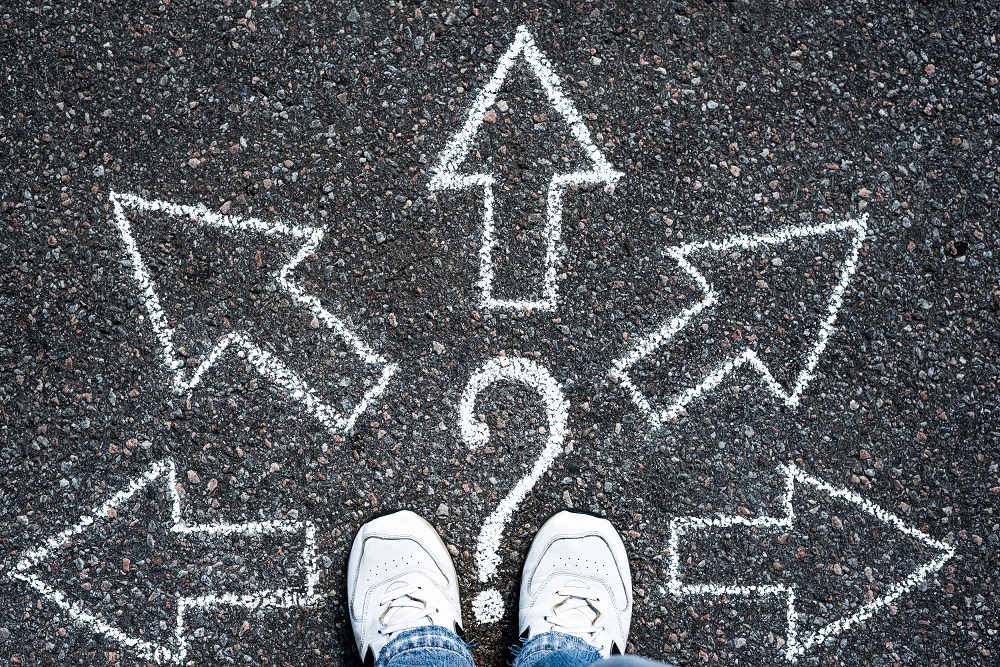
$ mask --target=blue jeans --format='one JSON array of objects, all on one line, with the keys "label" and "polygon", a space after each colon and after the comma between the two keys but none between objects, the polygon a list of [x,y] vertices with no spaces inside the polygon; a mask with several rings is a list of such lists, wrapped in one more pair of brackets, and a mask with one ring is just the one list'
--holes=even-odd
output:
[{"label": "blue jeans", "polygon": [[[466,643],[455,633],[441,626],[423,626],[401,633],[390,641],[382,650],[376,661],[376,667],[474,667],[472,655]],[[587,643],[576,637],[561,633],[551,632],[539,635],[526,642],[517,653],[512,667],[601,667],[663,667],[664,664],[633,656],[616,656],[605,659]]]}]

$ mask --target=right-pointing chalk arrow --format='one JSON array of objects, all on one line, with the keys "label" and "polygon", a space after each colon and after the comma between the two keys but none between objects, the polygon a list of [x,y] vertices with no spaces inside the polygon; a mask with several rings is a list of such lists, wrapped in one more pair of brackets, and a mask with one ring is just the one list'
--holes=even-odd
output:
[{"label": "right-pointing chalk arrow", "polygon": [[811,648],[874,617],[880,611],[920,585],[954,556],[955,548],[905,524],[900,518],[847,489],[839,489],[792,466],[781,466],[785,484],[781,516],[749,517],[749,512],[711,517],[679,517],[671,521],[668,589],[674,596],[716,596],[774,598],[784,601],[786,616],[784,657],[793,662]]},{"label": "right-pointing chalk arrow", "polygon": [[[737,235],[718,240],[685,244],[665,251],[704,293],[700,300],[677,316],[667,320],[653,333],[637,340],[629,351],[611,365],[610,374],[626,390],[654,428],[679,417],[694,400],[716,388],[739,368],[747,367],[759,376],[762,387],[791,407],[798,404],[829,341],[847,287],[857,268],[860,250],[867,233],[867,216],[847,221],[788,228],[757,235]],[[721,267],[718,271],[734,273],[732,267],[741,265],[732,256],[758,258],[773,255],[765,270],[789,269],[789,264],[780,255],[798,244],[829,239],[841,246],[844,260],[830,265],[808,261],[798,276],[782,279],[814,294],[807,304],[793,294],[784,294],[768,285],[762,274],[737,272],[734,286],[724,291],[717,288],[696,265],[696,258],[714,257]],[[757,299],[750,292],[766,286],[765,299],[783,299],[782,303],[758,305],[758,309],[774,310],[775,325],[765,333],[746,335],[718,327],[719,317],[737,317]],[[636,368],[646,361],[660,362],[657,354],[669,346],[679,346],[669,358],[679,384],[665,403],[655,406],[646,385],[659,386],[661,373],[645,384],[636,380]],[[771,351],[770,344],[783,336],[782,317],[813,320],[798,339],[784,346],[791,358],[776,361],[783,369],[794,368],[785,384],[778,379],[784,374],[763,360]],[[831,281],[826,287],[818,274],[826,272]],[[815,255],[826,259],[838,253],[833,250]],[[676,361],[687,364],[684,369],[676,368]]]}]

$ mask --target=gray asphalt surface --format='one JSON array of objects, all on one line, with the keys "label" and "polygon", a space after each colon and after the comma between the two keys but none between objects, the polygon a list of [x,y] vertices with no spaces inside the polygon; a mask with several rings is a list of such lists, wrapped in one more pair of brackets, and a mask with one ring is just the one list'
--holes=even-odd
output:
[{"label": "gray asphalt surface", "polygon": [[[674,595],[669,589],[670,521],[677,517],[780,515],[784,464],[865,499],[956,552],[945,565],[865,621],[804,651],[800,665],[993,665],[1000,654],[1000,471],[998,222],[1000,98],[1000,10],[995,3],[577,3],[573,4],[238,2],[5,4],[0,16],[0,665],[146,665],[126,645],[85,629],[11,572],[20,559],[167,458],[174,461],[189,522],[312,521],[316,526],[320,603],[276,610],[220,607],[188,613],[189,664],[357,665],[346,609],[346,554],[358,525],[381,511],[412,508],[437,525],[461,572],[469,638],[480,665],[505,665],[516,636],[516,580],[532,535],[550,514],[566,507],[599,512],[618,525],[630,554],[636,596],[630,650],[679,664],[783,665],[787,638],[784,600]],[[211,370],[190,396],[177,396],[112,219],[112,190],[227,213],[324,227],[325,239],[295,272],[306,289],[400,369],[347,435],[336,434],[234,355]],[[656,430],[608,370],[638,340],[703,297],[667,250],[688,243],[853,218],[863,212],[870,228],[828,344],[797,407],[773,398],[746,367]],[[585,187],[565,194],[559,307],[552,313],[486,310],[479,305],[480,191],[428,192],[429,172],[521,24],[527,24],[606,157],[623,175],[613,191]],[[282,239],[202,233],[183,220],[135,214],[132,223],[189,367],[195,368],[220,332],[243,326],[340,410],[351,411],[378,374],[266,280],[295,250]],[[167,490],[151,487],[101,525],[55,550],[38,571],[46,582],[123,632],[154,642],[170,642],[177,591],[220,591],[296,575],[292,541],[184,545],[165,534]],[[856,505],[812,492],[790,531],[700,535],[683,545],[685,581],[795,586],[802,637],[852,614],[934,557],[934,549],[873,519]],[[737,254],[704,254],[697,264],[727,299],[634,371],[637,383],[660,406],[716,364],[750,345],[786,386],[800,370],[847,251],[845,238],[834,235]],[[499,93],[505,107],[479,133],[466,166],[498,174],[498,287],[504,295],[539,286],[544,192],[550,177],[583,159],[532,77],[519,65]],[[456,419],[462,387],[485,359],[526,355],[551,371],[570,402],[569,445],[513,515],[493,582],[507,598],[507,614],[497,625],[475,623],[476,541],[483,521],[536,459],[548,426],[536,394],[521,386],[497,383],[476,405],[494,435],[488,448],[473,451],[462,441]]]}]

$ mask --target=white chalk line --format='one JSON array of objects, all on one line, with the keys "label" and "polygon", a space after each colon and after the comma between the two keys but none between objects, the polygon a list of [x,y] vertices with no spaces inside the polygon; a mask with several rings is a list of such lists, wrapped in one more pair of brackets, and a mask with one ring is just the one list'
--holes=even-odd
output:
[{"label": "white chalk line", "polygon": [[[9,575],[30,585],[43,597],[62,609],[74,622],[94,632],[105,636],[130,649],[143,658],[161,664],[182,664],[188,652],[188,641],[184,632],[186,612],[190,609],[207,608],[219,606],[237,606],[249,609],[309,606],[320,600],[315,590],[319,579],[316,551],[315,527],[312,522],[275,521],[190,525],[183,519],[174,462],[168,459],[155,464],[145,473],[69,528],[46,540],[41,547],[24,552]],[[282,589],[263,590],[252,594],[221,593],[179,598],[178,603],[172,646],[166,646],[127,634],[101,617],[87,611],[81,601],[71,602],[63,593],[43,581],[33,570],[54,552],[63,548],[68,541],[98,521],[109,518],[111,509],[120,508],[134,496],[152,483],[162,479],[171,497],[171,532],[186,535],[202,535],[206,536],[239,534],[253,536],[281,533],[304,533],[304,547],[301,559],[306,571],[304,592]]]},{"label": "white chalk line", "polygon": [[[188,394],[199,385],[204,374],[233,346],[243,350],[251,366],[262,376],[289,392],[292,398],[302,403],[325,426],[343,432],[351,431],[358,417],[367,409],[371,401],[380,396],[398,366],[388,362],[348,328],[343,321],[324,307],[318,298],[307,293],[291,276],[301,262],[318,247],[324,235],[324,229],[281,222],[265,222],[258,219],[223,215],[210,211],[201,204],[192,206],[176,204],[160,200],[148,200],[131,194],[111,192],[109,198],[114,210],[113,221],[121,236],[124,248],[133,268],[133,277],[160,345],[163,362],[173,373],[172,388],[178,394]],[[145,212],[162,213],[175,217],[187,218],[199,224],[221,229],[289,237],[303,242],[295,255],[274,275],[278,286],[316,317],[318,321],[341,337],[366,364],[383,366],[380,379],[366,390],[357,406],[347,415],[341,414],[319,396],[311,386],[278,358],[253,342],[247,332],[240,331],[223,335],[190,376],[185,377],[184,361],[177,353],[174,346],[175,329],[170,326],[151,277],[133,234],[126,207]]]},{"label": "white chalk line", "polygon": [[[752,597],[784,597],[786,604],[786,644],[783,654],[787,660],[794,662],[808,650],[834,636],[870,619],[878,612],[891,604],[939,569],[956,554],[954,547],[938,540],[906,524],[898,517],[850,490],[836,487],[804,472],[795,466],[783,464],[780,468],[785,477],[785,494],[782,501],[783,516],[750,519],[739,515],[721,515],[713,517],[681,517],[672,519],[670,525],[668,576],[668,589],[676,597],[703,595]],[[940,554],[901,581],[891,585],[883,595],[864,604],[848,616],[829,623],[815,632],[802,634],[799,629],[795,587],[782,584],[755,585],[685,584],[680,581],[680,538],[689,533],[708,528],[725,528],[735,526],[769,528],[788,530],[792,528],[795,516],[792,500],[796,482],[804,486],[809,486],[854,505],[883,522]]]},{"label": "white chalk line", "polygon": [[[529,359],[518,357],[501,357],[488,360],[471,376],[464,389],[459,408],[459,424],[464,442],[474,449],[484,446],[490,441],[489,427],[475,417],[475,401],[483,390],[503,379],[520,382],[538,391],[547,415],[548,429],[545,445],[529,472],[520,479],[485,520],[477,542],[476,559],[479,581],[487,584],[494,575],[501,561],[499,553],[502,538],[513,513],[561,452],[567,429],[568,405],[560,385],[546,368]],[[504,606],[502,598],[496,589],[488,589],[479,594],[474,603],[474,612],[480,623],[494,623],[502,617]]]},{"label": "white chalk line", "polygon": [[[483,308],[553,311],[558,303],[557,267],[560,258],[561,225],[565,191],[571,186],[603,184],[611,188],[623,174],[615,170],[594,143],[580,113],[565,94],[550,62],[538,48],[526,25],[520,25],[508,50],[500,59],[493,75],[473,104],[461,129],[449,140],[431,174],[429,187],[431,191],[483,187],[483,238],[479,252],[481,303]],[[492,296],[495,273],[493,253],[495,247],[494,176],[484,172],[461,174],[460,169],[489,108],[495,104],[498,93],[519,56],[523,58],[540,84],[549,102],[568,124],[572,135],[593,165],[592,169],[554,175],[549,184],[546,201],[546,219],[544,230],[546,248],[542,295],[540,299],[503,299]]]},{"label": "white chalk line", "polygon": [[[802,227],[789,227],[768,234],[731,236],[723,240],[692,243],[668,249],[667,252],[694,281],[704,294],[701,301],[664,323],[657,331],[637,341],[632,349],[612,365],[610,375],[619,381],[654,428],[676,419],[691,402],[716,388],[731,373],[747,364],[757,372],[764,387],[790,407],[798,405],[802,395],[815,374],[815,369],[832,335],[837,315],[843,304],[844,293],[856,270],[862,245],[867,235],[867,214],[855,219]],[[695,385],[676,394],[666,408],[657,409],[632,380],[629,370],[678,334],[696,317],[720,302],[715,289],[689,259],[694,254],[703,250],[722,252],[736,248],[751,249],[762,246],[782,244],[797,238],[826,235],[841,232],[851,232],[850,247],[838,280],[827,303],[826,314],[820,325],[816,338],[807,355],[805,361],[790,390],[786,391],[753,349],[748,348],[716,367]]]}]

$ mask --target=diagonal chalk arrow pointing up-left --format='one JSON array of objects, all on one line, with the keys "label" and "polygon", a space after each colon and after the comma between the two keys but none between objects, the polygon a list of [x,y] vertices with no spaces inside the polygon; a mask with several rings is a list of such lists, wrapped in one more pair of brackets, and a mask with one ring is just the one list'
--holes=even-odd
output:
[{"label": "diagonal chalk arrow pointing up-left", "polygon": [[[157,463],[122,490],[35,549],[24,552],[9,575],[28,584],[46,600],[64,611],[76,624],[113,641],[142,658],[160,664],[183,664],[190,648],[186,628],[190,611],[229,607],[252,609],[307,607],[318,603],[315,528],[310,521],[267,520],[242,523],[192,524],[184,520],[174,461],[168,459]],[[80,585],[81,575],[74,569],[69,580],[58,576],[58,561],[91,556],[82,550],[89,541],[97,543],[96,563],[110,590],[118,582],[114,595],[89,595]],[[127,543],[121,532],[145,534],[148,540],[129,541],[128,559],[113,556],[120,543]],[[257,546],[253,557],[227,564],[228,557],[247,550],[247,543],[257,541],[270,545],[269,550]],[[162,629],[156,623],[132,617],[151,614],[174,619]],[[142,504],[156,506],[140,516],[130,516]],[[197,555],[207,553],[209,566],[199,566]],[[131,610],[109,608],[109,603],[129,606]],[[228,564],[232,570],[229,577],[223,576]],[[125,575],[119,575],[120,562]]]},{"label": "diagonal chalk arrow pointing up-left", "polygon": [[[215,213],[200,205],[189,206],[158,200],[149,200],[130,194],[112,192],[109,198],[113,208],[113,221],[121,236],[125,253],[132,266],[132,275],[160,345],[163,362],[173,374],[171,386],[179,394],[188,393],[199,385],[207,371],[232,350],[241,350],[250,364],[257,372],[288,392],[291,398],[301,402],[323,425],[341,432],[349,431],[371,401],[381,395],[397,367],[376,352],[315,297],[307,293],[292,275],[298,265],[317,248],[324,235],[324,229],[283,222],[272,222]],[[206,355],[193,370],[186,368],[184,359],[177,348],[176,331],[168,319],[147,262],[140,250],[128,211],[180,218],[210,229],[233,235],[256,235],[264,238],[291,240],[299,246],[290,259],[273,274],[274,285],[291,299],[292,303],[312,313],[318,323],[334,331],[365,364],[379,369],[379,376],[364,392],[352,409],[345,414],[335,409],[304,379],[273,353],[263,348],[240,323],[217,338]],[[246,294],[247,299],[254,300],[253,294]]]},{"label": "diagonal chalk arrow pointing up-left", "polygon": [[[431,190],[483,188],[483,236],[479,253],[481,301],[483,308],[554,310],[558,300],[557,276],[564,194],[570,186],[597,185],[613,186],[623,175],[614,169],[593,141],[580,113],[565,94],[550,62],[538,48],[527,27],[522,25],[517,30],[515,38],[500,60],[492,77],[476,99],[462,127],[449,141],[432,171],[429,186]],[[539,82],[549,104],[568,125],[572,138],[583,151],[591,168],[553,175],[548,186],[544,226],[545,252],[542,294],[509,299],[494,297],[495,201],[494,187],[498,177],[485,171],[462,173],[461,166],[469,153],[476,135],[512,68],[520,56]]]}]

